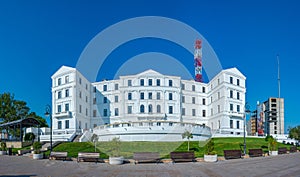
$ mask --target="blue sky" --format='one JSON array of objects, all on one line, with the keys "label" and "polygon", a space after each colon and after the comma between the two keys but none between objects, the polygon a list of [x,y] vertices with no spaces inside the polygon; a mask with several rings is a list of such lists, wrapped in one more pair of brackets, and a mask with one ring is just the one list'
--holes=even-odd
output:
[{"label": "blue sky", "polygon": [[[8,92],[14,93],[17,99],[25,100],[32,110],[43,116],[45,105],[51,103],[51,76],[57,69],[63,65],[75,67],[81,53],[90,40],[107,27],[123,20],[141,16],[161,16],[175,19],[189,25],[202,34],[213,48],[218,56],[223,68],[237,67],[247,78],[247,101],[253,110],[257,100],[263,101],[270,97],[277,97],[277,64],[276,55],[280,54],[281,74],[281,95],[285,100],[285,127],[300,125],[298,102],[299,98],[298,89],[299,76],[298,72],[300,65],[299,59],[300,23],[300,2],[288,0],[261,1],[257,0],[245,1],[234,0],[204,1],[199,0],[195,1],[114,1],[30,1],[0,1],[0,59],[1,63],[0,76],[0,93]],[[99,74],[98,80],[104,78],[112,79],[120,64],[129,58],[144,52],[158,52],[170,55],[185,64],[188,70],[193,74],[193,57],[174,43],[156,39],[142,39],[129,42],[116,49],[102,67],[106,68],[104,75]],[[190,41],[192,46],[194,41]]]}]

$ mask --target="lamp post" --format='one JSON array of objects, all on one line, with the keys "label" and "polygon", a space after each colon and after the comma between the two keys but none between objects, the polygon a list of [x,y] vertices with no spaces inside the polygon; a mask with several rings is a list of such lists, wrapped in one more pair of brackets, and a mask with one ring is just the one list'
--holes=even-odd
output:
[{"label": "lamp post", "polygon": [[246,155],[246,114],[250,112],[249,107],[250,109],[250,107],[246,101],[246,103],[244,109],[244,155]]},{"label": "lamp post", "polygon": [[51,110],[52,112],[51,107],[50,105],[46,105],[45,113],[45,117],[46,115],[48,117],[49,115],[50,121],[50,154],[52,151],[52,115]]}]

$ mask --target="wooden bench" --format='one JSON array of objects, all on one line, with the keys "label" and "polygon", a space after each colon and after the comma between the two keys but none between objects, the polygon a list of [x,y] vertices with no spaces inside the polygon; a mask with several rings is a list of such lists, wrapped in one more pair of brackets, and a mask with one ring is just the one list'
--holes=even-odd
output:
[{"label": "wooden bench", "polygon": [[297,147],[295,146],[291,146],[289,152],[292,153],[297,152]]},{"label": "wooden bench", "polygon": [[100,153],[90,152],[80,152],[78,153],[77,162],[84,161],[94,162],[96,163],[102,161],[102,159],[100,157]]},{"label": "wooden bench", "polygon": [[287,152],[287,148],[285,147],[281,147],[279,148],[278,149],[278,154],[286,154]]},{"label": "wooden bench", "polygon": [[171,152],[170,155],[171,158],[173,163],[178,162],[194,162],[196,161],[195,158],[194,152]]},{"label": "wooden bench", "polygon": [[249,149],[249,156],[252,157],[259,157],[263,156],[263,150],[261,149]]},{"label": "wooden bench", "polygon": [[154,162],[159,163],[161,159],[160,160],[159,153],[157,152],[134,152],[133,157],[135,165],[136,164],[140,162]]},{"label": "wooden bench", "polygon": [[18,155],[22,155],[27,153],[31,153],[33,151],[30,149],[25,149],[21,150],[18,150]]},{"label": "wooden bench", "polygon": [[49,159],[52,160],[52,159],[59,160],[66,160],[67,158],[68,152],[53,152],[53,150],[50,154]]},{"label": "wooden bench", "polygon": [[224,150],[224,157],[226,160],[231,159],[237,159],[242,157],[242,153],[241,150]]}]

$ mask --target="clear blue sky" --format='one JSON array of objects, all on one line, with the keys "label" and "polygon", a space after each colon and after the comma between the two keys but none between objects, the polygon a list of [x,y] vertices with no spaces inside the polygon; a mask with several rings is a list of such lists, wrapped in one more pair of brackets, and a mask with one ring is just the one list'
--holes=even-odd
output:
[{"label": "clear blue sky", "polygon": [[[296,0],[244,1],[237,0],[201,1],[164,1],[160,0],[144,1],[61,1],[15,1],[0,1],[0,93],[7,92],[14,93],[17,99],[25,100],[32,110],[43,116],[45,105],[51,103],[51,76],[57,69],[63,65],[75,67],[78,59],[84,48],[92,38],[104,29],[120,21],[130,18],[141,16],[162,16],[172,18],[183,22],[194,28],[203,35],[214,49],[220,60],[223,68],[237,67],[247,78],[247,100],[253,110],[257,100],[263,101],[270,97],[277,97],[277,64],[276,55],[280,54],[281,70],[281,95],[285,100],[285,127],[300,125],[299,112],[299,84],[299,76],[298,72],[300,67],[299,57],[300,25],[300,2]],[[114,67],[106,73],[105,77],[111,80],[120,64],[126,57],[133,56],[145,51],[164,52],[172,55],[183,63],[192,62],[188,70],[193,74],[193,59],[177,46],[162,40],[137,40],[120,47],[111,55],[115,58],[106,62],[103,67]],[[194,41],[190,41],[192,46]]]}]

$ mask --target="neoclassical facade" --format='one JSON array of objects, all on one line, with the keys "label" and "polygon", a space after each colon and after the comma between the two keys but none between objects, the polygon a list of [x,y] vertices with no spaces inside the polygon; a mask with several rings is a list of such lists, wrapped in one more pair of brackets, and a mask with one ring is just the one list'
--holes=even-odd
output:
[{"label": "neoclassical facade", "polygon": [[148,70],[135,75],[122,76],[116,80],[106,80],[99,82],[90,83],[79,71],[72,67],[62,66],[52,77],[52,98],[53,136],[62,139],[69,140],[73,137],[75,133],[80,133],[86,130],[92,130],[104,125],[114,125],[128,123],[129,127],[131,122],[151,122],[158,122],[165,121],[167,122],[195,124],[209,127],[212,133],[234,135],[242,135],[243,133],[245,96],[246,90],[245,82],[246,78],[238,69],[232,68],[223,70],[218,74],[208,83],[195,82],[194,80],[184,80],[177,76],[170,76],[161,74],[153,70]]}]

